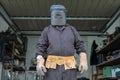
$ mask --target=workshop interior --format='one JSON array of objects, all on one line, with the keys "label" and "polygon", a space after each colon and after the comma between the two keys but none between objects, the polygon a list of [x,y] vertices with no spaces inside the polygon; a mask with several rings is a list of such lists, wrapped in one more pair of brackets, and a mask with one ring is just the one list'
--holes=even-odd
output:
[{"label": "workshop interior", "polygon": [[69,80],[120,80],[120,0],[0,0],[0,80]]}]

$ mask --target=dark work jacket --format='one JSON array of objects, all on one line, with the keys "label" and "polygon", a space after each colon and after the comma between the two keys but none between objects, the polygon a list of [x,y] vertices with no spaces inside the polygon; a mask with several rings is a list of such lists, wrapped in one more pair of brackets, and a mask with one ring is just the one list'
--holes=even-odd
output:
[{"label": "dark work jacket", "polygon": [[46,27],[42,32],[36,47],[37,48],[36,53],[36,55],[43,55],[45,53],[52,55],[63,56],[73,56],[74,54],[75,49],[74,51],[75,48],[77,50],[75,51],[79,54],[81,52],[86,52],[86,50],[84,46],[84,43],[76,29],[72,26],[69,25],[61,26],[61,29],[60,27],[49,25],[51,26]]},{"label": "dark work jacket", "polygon": [[96,51],[95,51],[98,46],[95,41],[96,40],[94,40],[91,47],[91,52],[90,61],[90,65],[94,65],[98,64],[98,61]]}]

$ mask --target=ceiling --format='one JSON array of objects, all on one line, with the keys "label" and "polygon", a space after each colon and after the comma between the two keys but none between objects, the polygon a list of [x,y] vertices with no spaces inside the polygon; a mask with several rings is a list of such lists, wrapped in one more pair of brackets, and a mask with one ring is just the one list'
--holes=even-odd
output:
[{"label": "ceiling", "polygon": [[77,28],[78,31],[90,31],[101,32],[105,29],[106,25],[117,11],[120,6],[120,0],[0,0],[0,3],[3,7],[5,11],[6,11],[10,18],[16,26],[18,30],[23,31],[39,31],[43,30],[44,27],[49,25],[50,23],[50,6],[53,4],[61,4],[65,6],[67,10],[67,18],[69,18],[67,21],[67,23],[72,25]]}]

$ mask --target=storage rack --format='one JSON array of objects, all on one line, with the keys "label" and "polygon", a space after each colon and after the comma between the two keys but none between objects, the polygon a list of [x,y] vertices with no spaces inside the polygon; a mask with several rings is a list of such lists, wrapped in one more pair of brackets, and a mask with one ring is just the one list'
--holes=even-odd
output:
[{"label": "storage rack", "polygon": [[[96,53],[98,54],[96,55],[103,54],[107,54],[109,52],[116,51],[114,50],[119,50],[120,48],[120,34],[119,34],[113,39],[115,40],[113,40],[108,44]],[[104,61],[100,63],[97,65],[96,66],[97,72],[97,76],[102,75],[103,75],[103,73],[101,73],[101,69],[102,71],[103,67],[108,66],[113,66],[120,65],[120,57],[116,57],[118,58],[114,58],[107,61]],[[120,77],[114,77],[116,78],[109,77],[111,78],[102,78],[98,79],[97,77],[97,80],[116,80],[120,79]]]},{"label": "storage rack", "polygon": [[[3,46],[10,45],[12,46],[10,46],[11,48],[11,52],[7,53],[8,52],[4,52],[2,60],[2,76],[1,80],[4,80],[5,70],[10,70],[10,80],[14,80],[12,79],[13,77],[13,72],[17,71],[22,72],[20,71],[25,72],[25,52],[22,51],[24,51],[22,46],[24,46],[17,41],[17,36],[15,35],[10,35],[12,36],[8,35],[10,36],[8,39],[7,35],[3,35],[6,37],[3,41]],[[24,69],[23,66],[18,66],[14,65],[14,60],[16,60],[17,59],[22,62],[24,63]],[[18,50],[20,54],[18,55],[15,54],[15,49],[17,49]],[[21,55],[22,53],[22,57]]]}]

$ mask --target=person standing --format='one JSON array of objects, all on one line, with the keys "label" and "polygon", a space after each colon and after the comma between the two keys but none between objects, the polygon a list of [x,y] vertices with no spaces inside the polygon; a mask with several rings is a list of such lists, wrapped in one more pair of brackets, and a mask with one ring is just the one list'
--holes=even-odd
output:
[{"label": "person standing", "polygon": [[[51,11],[51,24],[49,26],[45,27],[41,34],[41,35],[36,46],[36,54],[37,64],[36,69],[38,74],[41,75],[45,75],[44,80],[76,80],[76,66],[77,64],[74,57],[75,50],[76,48],[76,53],[79,55],[80,59],[80,63],[78,68],[81,73],[86,72],[88,68],[87,61],[86,50],[84,46],[84,43],[76,29],[72,26],[66,23],[66,8],[62,5],[52,5],[50,9]],[[45,53],[48,55],[46,61],[43,57]]]}]

